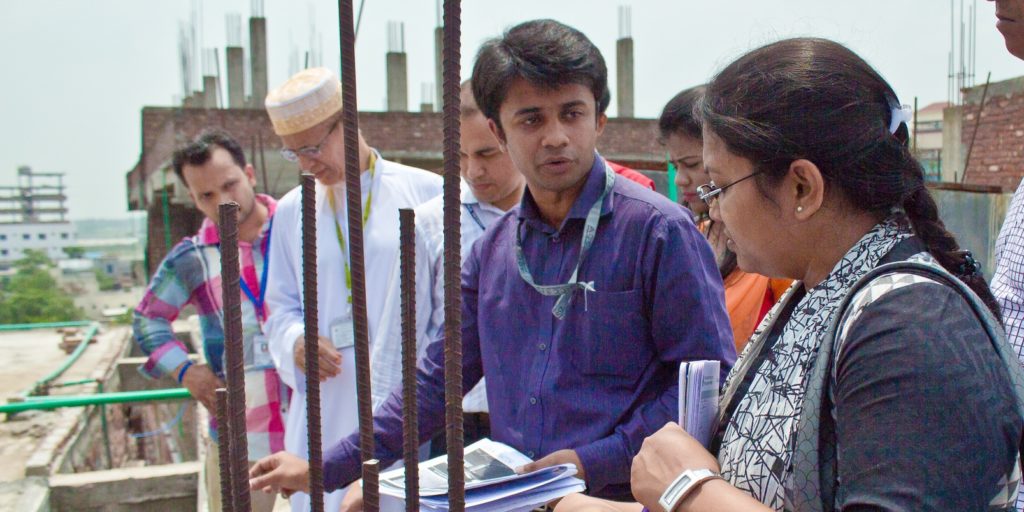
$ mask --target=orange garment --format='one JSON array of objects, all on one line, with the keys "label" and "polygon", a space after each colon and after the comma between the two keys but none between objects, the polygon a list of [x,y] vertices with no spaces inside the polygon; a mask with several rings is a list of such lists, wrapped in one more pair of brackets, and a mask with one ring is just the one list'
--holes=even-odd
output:
[{"label": "orange garment", "polygon": [[741,352],[766,313],[778,300],[791,284],[792,280],[780,279],[772,279],[758,274],[748,273],[736,268],[724,281],[726,306],[733,332],[737,353]]}]

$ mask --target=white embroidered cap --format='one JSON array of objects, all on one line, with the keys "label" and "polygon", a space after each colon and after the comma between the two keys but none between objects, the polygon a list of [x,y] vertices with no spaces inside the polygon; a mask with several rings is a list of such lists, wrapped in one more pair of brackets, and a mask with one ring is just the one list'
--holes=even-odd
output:
[{"label": "white embroidered cap", "polygon": [[269,93],[265,100],[265,107],[272,122],[275,133],[280,136],[289,135],[307,130],[328,119],[342,109],[341,84],[336,75],[328,69],[320,67],[303,70],[293,76],[282,85]]}]

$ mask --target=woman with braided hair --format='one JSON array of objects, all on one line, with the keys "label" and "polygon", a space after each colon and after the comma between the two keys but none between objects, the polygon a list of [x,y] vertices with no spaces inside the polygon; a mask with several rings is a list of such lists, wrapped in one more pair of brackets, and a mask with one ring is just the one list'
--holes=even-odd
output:
[{"label": "woman with braided hair", "polygon": [[757,326],[792,283],[791,279],[775,279],[741,270],[737,265],[736,254],[727,247],[721,224],[710,220],[708,205],[701,200],[697,191],[699,187],[706,185],[711,180],[703,166],[702,147],[702,136],[699,116],[693,112],[704,93],[705,86],[696,86],[681,91],[666,104],[659,119],[660,142],[667,148],[670,163],[676,167],[677,171],[674,184],[680,193],[683,202],[693,214],[695,223],[711,245],[725,290],[725,302],[731,325],[737,354],[741,353]]},{"label": "woman with braided hair", "polygon": [[647,439],[632,466],[631,487],[640,504],[617,504],[574,495],[562,501],[557,510],[619,510],[694,511],[733,510],[1011,510],[1020,480],[1018,453],[1024,427],[1024,376],[998,325],[998,309],[975,261],[945,228],[925,186],[922,168],[908,150],[907,116],[891,86],[869,65],[846,47],[828,40],[802,38],[780,41],[752,51],[726,67],[710,82],[699,108],[704,133],[703,160],[712,181],[699,191],[744,271],[799,280],[770,313],[725,382],[714,438],[707,449],[673,423]]}]

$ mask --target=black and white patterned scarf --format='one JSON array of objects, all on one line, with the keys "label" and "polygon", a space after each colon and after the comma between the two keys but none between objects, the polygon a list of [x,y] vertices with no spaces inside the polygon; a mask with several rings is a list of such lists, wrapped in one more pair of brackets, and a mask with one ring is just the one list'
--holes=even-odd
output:
[{"label": "black and white patterned scarf", "polygon": [[778,315],[794,297],[791,289],[765,318],[727,379],[721,409],[726,411],[730,400],[740,400],[726,423],[718,456],[723,477],[734,486],[747,492],[761,502],[777,510],[783,510],[785,490],[788,483],[792,440],[801,412],[809,370],[845,295],[856,281],[879,264],[880,260],[897,244],[911,236],[911,229],[894,219],[890,219],[877,225],[857,242],[835,266],[828,276],[801,298],[783,327],[778,339],[764,358],[759,370],[752,378],[747,393],[737,398],[735,394],[748,368],[756,361]]}]

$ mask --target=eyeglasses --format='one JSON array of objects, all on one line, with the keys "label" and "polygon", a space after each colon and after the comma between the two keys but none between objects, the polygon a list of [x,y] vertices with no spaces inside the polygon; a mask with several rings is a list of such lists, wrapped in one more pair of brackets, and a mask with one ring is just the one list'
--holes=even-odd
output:
[{"label": "eyeglasses", "polygon": [[727,189],[743,181],[763,173],[765,171],[757,171],[738,180],[730,184],[720,188],[712,180],[707,184],[697,187],[697,191],[700,199],[706,203],[708,207],[711,207],[714,202],[716,197],[722,193]]},{"label": "eyeglasses", "polygon": [[331,134],[340,123],[337,120],[331,127],[325,136],[321,139],[319,143],[313,146],[306,146],[296,149],[285,148],[280,151],[283,158],[288,161],[293,162],[298,162],[300,156],[304,156],[312,158],[316,158],[320,156],[322,148]]}]

